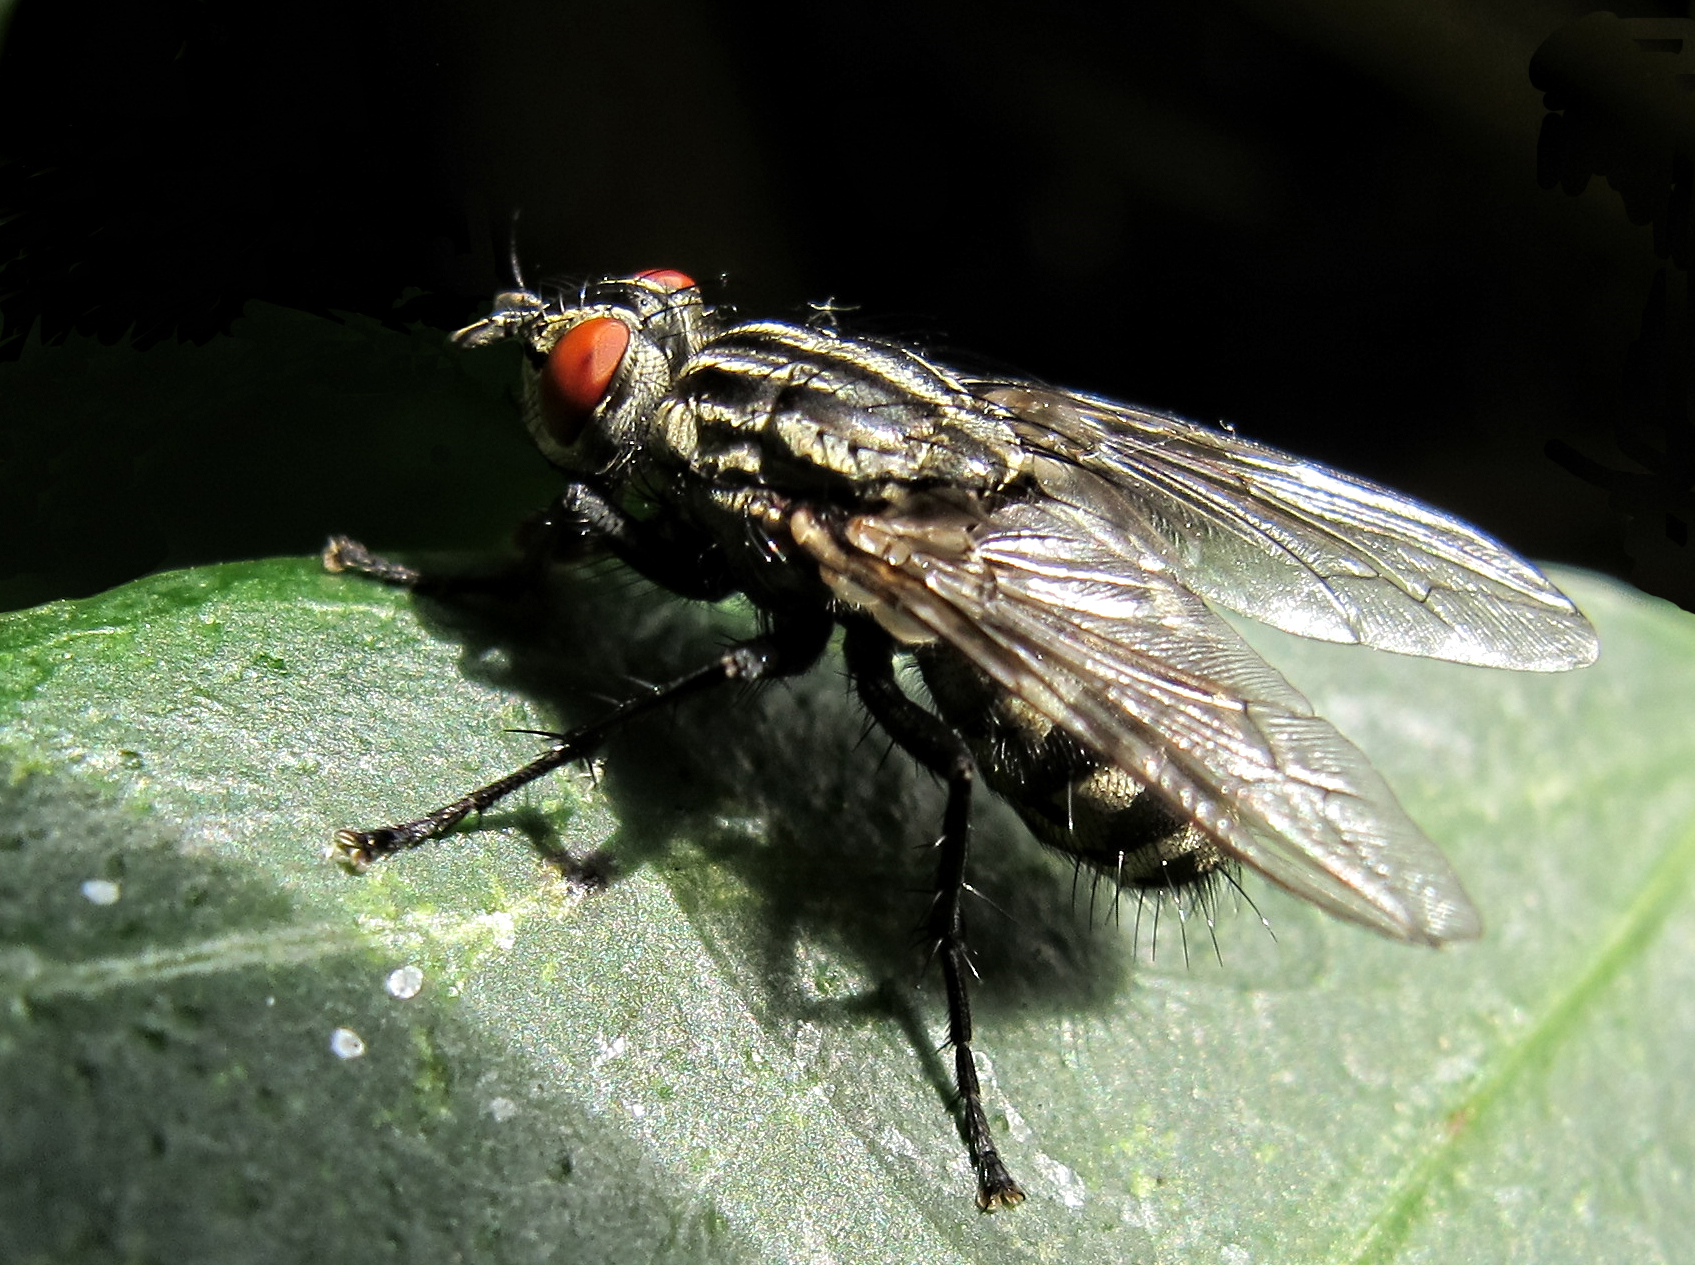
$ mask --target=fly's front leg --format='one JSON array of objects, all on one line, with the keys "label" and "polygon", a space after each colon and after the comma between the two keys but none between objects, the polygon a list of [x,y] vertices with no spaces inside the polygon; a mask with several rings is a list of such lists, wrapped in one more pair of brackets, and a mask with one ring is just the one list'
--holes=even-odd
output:
[{"label": "fly's front leg", "polygon": [[985,1212],[1020,1204],[1026,1196],[1007,1170],[995,1146],[984,1109],[972,1049],[973,1032],[967,984],[968,961],[963,910],[970,827],[970,800],[977,770],[964,741],[950,726],[912,701],[896,683],[892,665],[893,643],[887,633],[872,623],[858,620],[848,625],[843,649],[857,692],[871,714],[901,747],[947,783],[948,795],[944,816],[935,898],[927,928],[936,947],[946,986],[950,1043],[954,1050],[956,1076],[967,1144],[979,1181],[978,1205]]},{"label": "fly's front leg", "polygon": [[[526,522],[520,559],[498,570],[480,574],[431,574],[373,553],[361,543],[343,535],[330,538],[322,554],[323,567],[331,573],[351,573],[428,596],[448,598],[471,595],[515,596],[537,589],[547,567],[575,525],[560,514],[558,502],[547,511]],[[575,534],[580,537],[587,535],[579,529]]]},{"label": "fly's front leg", "polygon": [[521,768],[419,818],[394,825],[362,830],[337,830],[327,854],[351,870],[360,871],[377,859],[414,847],[451,830],[470,814],[481,812],[522,787],[561,766],[588,757],[628,721],[661,707],[727,682],[749,682],[801,673],[815,663],[827,643],[833,623],[824,615],[776,622],[769,633],[731,647],[707,665],[626,701],[600,720],[558,737],[545,753]]},{"label": "fly's front leg", "polygon": [[330,537],[321,556],[322,564],[326,571],[337,574],[344,573],[358,574],[397,587],[416,588],[424,578],[423,574],[413,568],[373,554],[361,543],[344,536]]},{"label": "fly's front leg", "polygon": [[610,552],[645,577],[680,596],[715,602],[727,596],[733,587],[717,545],[708,539],[680,537],[676,532],[633,517],[596,488],[586,483],[573,483],[544,512],[525,522],[520,559],[511,565],[489,574],[431,575],[372,553],[363,544],[346,537],[332,537],[322,555],[326,571],[352,573],[431,596],[448,597],[472,594],[516,595],[538,588],[550,563],[578,551]]}]

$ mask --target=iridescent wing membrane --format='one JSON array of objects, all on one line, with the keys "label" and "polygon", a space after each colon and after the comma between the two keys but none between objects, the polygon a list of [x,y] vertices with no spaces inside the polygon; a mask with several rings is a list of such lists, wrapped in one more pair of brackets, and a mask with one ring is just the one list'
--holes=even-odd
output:
[{"label": "iridescent wing membrane", "polygon": [[1531,671],[1562,671],[1594,662],[1598,648],[1592,628],[1569,600],[1532,566],[1467,524],[1375,484],[1181,418],[1090,397],[1015,384],[975,383],[975,391],[1019,418],[1020,436],[1029,447],[1098,475],[1118,494],[1106,499],[1154,532],[1184,584],[1229,609],[1298,635],[1456,662]]},{"label": "iridescent wing membrane", "polygon": [[793,522],[795,539],[818,560],[828,581],[869,596],[960,651],[992,679],[1162,795],[1233,854],[1299,896],[1393,938],[1435,944],[1479,935],[1479,918],[1447,861],[1406,815],[1369,761],[1210,609],[1202,598],[1297,634],[1466,663],[1548,671],[1580,666],[1597,654],[1593,631],[1571,603],[1531,566],[1459,521],[1346,475],[1181,419],[1024,384],[971,383],[972,392],[1010,415],[1033,462],[1038,495],[975,508],[926,499],[830,522],[801,511]]}]

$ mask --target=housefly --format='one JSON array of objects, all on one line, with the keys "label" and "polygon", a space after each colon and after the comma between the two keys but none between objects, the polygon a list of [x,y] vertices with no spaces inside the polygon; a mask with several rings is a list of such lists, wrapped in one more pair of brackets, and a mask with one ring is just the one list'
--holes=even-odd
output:
[{"label": "housefly", "polygon": [[[1329,912],[1394,939],[1435,946],[1478,936],[1481,920],[1445,858],[1406,815],[1375,768],[1212,610],[1215,604],[1295,634],[1462,663],[1535,671],[1570,670],[1596,658],[1596,636],[1577,608],[1531,565],[1464,523],[1363,480],[1171,415],[1026,381],[963,374],[908,346],[841,333],[828,322],[737,321],[678,271],[654,270],[561,294],[522,286],[498,295],[492,314],[454,335],[465,349],[515,338],[526,353],[522,413],[536,443],[567,479],[548,520],[556,531],[595,541],[649,580],[692,599],[744,594],[761,613],[763,631],[676,680],[647,690],[551,745],[532,763],[424,817],[395,826],[337,832],[331,853],[352,869],[439,835],[550,770],[585,757],[630,718],[718,685],[799,674],[817,662],[837,624],[856,694],[894,741],[946,783],[936,894],[925,927],[942,970],[964,1132],[986,1212],[1024,1199],[992,1140],[973,1058],[964,914],[970,803],[979,776],[1018,812],[1042,841],[1125,889],[1181,889],[1239,862]],[[326,564],[415,587],[419,575],[338,538]],[[913,657],[934,706],[923,706],[896,681],[894,655]]]}]

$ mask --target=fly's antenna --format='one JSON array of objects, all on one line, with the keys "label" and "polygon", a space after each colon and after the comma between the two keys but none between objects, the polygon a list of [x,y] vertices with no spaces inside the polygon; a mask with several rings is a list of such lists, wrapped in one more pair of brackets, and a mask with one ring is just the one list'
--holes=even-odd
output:
[{"label": "fly's antenna", "polygon": [[509,224],[507,260],[511,279],[514,289],[521,291],[528,289],[523,278],[518,249],[518,224],[521,208],[513,207]]}]

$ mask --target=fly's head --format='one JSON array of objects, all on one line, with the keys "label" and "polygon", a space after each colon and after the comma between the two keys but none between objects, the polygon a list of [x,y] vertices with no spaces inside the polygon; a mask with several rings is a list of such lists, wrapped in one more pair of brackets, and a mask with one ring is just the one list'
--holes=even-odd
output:
[{"label": "fly's head", "polygon": [[643,448],[658,404],[669,394],[678,371],[704,340],[711,315],[694,280],[679,271],[661,269],[598,282],[575,295],[549,295],[523,288],[497,294],[493,313],[453,335],[457,346],[472,348],[516,338],[525,349],[528,365],[523,386],[525,423],[548,460],[571,474],[601,473]]}]

